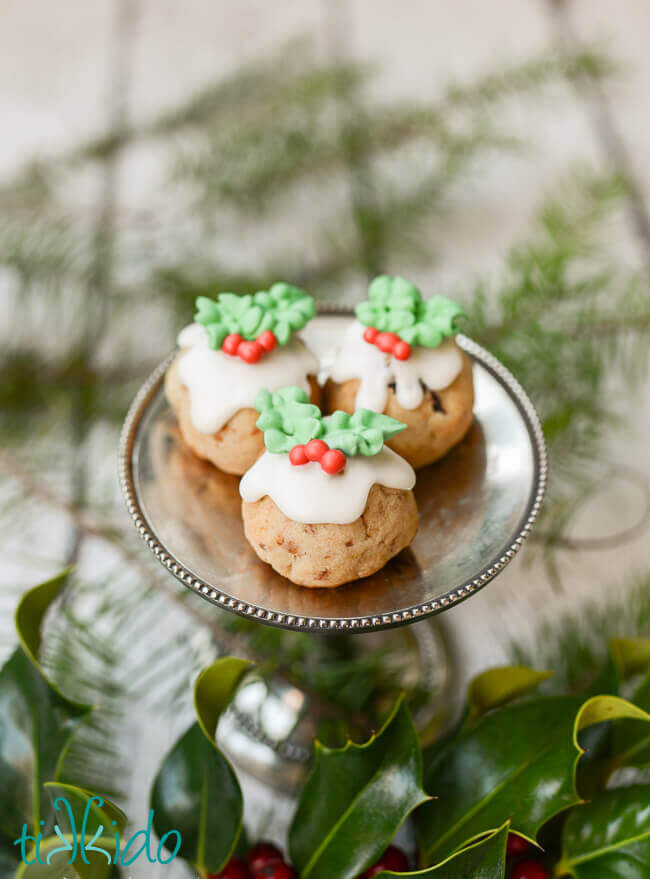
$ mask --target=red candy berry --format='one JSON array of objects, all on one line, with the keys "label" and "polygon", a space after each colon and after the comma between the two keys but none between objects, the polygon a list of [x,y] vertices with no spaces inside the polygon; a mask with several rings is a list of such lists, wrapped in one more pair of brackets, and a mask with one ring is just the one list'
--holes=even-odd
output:
[{"label": "red candy berry", "polygon": [[411,346],[406,342],[400,339],[394,346],[392,352],[393,356],[399,360],[403,361],[408,359],[412,353]]},{"label": "red candy berry", "polygon": [[266,330],[257,337],[256,341],[263,347],[265,351],[269,352],[273,350],[277,345],[277,339],[274,333],[270,330]]},{"label": "red candy berry", "polygon": [[374,344],[380,332],[374,327],[367,327],[364,331],[363,336],[364,340],[370,344]]},{"label": "red candy berry", "polygon": [[341,451],[337,449],[330,449],[324,453],[320,459],[321,468],[328,474],[333,475],[340,472],[344,469],[346,462],[346,455]]},{"label": "red candy berry", "polygon": [[509,833],[507,843],[506,853],[508,858],[518,857],[526,852],[531,847],[528,841],[522,837],[514,833]]},{"label": "red candy berry", "polygon": [[252,364],[258,362],[264,354],[264,347],[256,341],[242,341],[239,345],[237,351],[238,356],[247,363]]},{"label": "red candy berry", "polygon": [[309,461],[319,461],[328,450],[328,445],[323,440],[317,439],[311,439],[305,446],[305,453]]},{"label": "red candy berry", "polygon": [[280,849],[271,842],[261,841],[256,844],[249,852],[247,858],[248,864],[251,872],[255,874],[267,866],[270,865],[283,862],[283,855]]},{"label": "red candy berry", "polygon": [[396,345],[400,340],[398,336],[394,333],[387,332],[383,332],[378,334],[375,340],[376,345],[383,353],[391,353]]},{"label": "red candy berry", "polygon": [[250,874],[246,862],[237,858],[232,858],[221,872],[217,874],[208,874],[208,879],[250,879]]},{"label": "red candy berry", "polygon": [[396,846],[390,845],[376,862],[362,874],[361,879],[371,879],[383,871],[405,872],[409,869],[408,859],[403,851]]},{"label": "red candy berry", "polygon": [[545,867],[537,861],[527,860],[521,862],[514,867],[511,873],[511,879],[549,879],[549,874]]},{"label": "red candy berry", "polygon": [[310,459],[307,457],[304,445],[296,445],[289,451],[289,458],[292,465],[296,466],[300,466],[308,463]]},{"label": "red candy berry", "polygon": [[243,340],[242,336],[238,333],[234,333],[226,336],[222,344],[222,350],[226,353],[232,356],[237,356],[239,346]]},{"label": "red candy berry", "polygon": [[259,869],[252,872],[252,879],[298,879],[298,874],[292,866],[283,861],[276,861],[267,864]]}]

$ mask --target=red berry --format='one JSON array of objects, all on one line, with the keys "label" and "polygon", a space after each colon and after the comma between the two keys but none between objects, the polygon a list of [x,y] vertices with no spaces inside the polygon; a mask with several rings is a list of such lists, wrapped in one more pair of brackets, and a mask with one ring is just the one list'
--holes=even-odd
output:
[{"label": "red berry", "polygon": [[292,866],[283,861],[275,861],[269,863],[262,867],[252,872],[252,879],[298,879],[298,874]]},{"label": "red berry", "polygon": [[311,439],[305,446],[305,453],[309,461],[319,461],[328,450],[328,446],[322,439]]},{"label": "red berry", "polygon": [[394,333],[386,332],[382,332],[377,335],[375,342],[376,346],[384,353],[390,353],[393,351],[394,347],[400,340],[398,336]]},{"label": "red berry", "polygon": [[274,333],[270,330],[266,330],[261,335],[257,337],[256,341],[263,347],[265,351],[269,352],[273,350],[277,345],[277,339]]},{"label": "red berry", "polygon": [[237,858],[232,858],[221,872],[217,874],[208,874],[208,879],[250,879],[250,874],[246,862]]},{"label": "red berry", "polygon": [[297,466],[303,465],[309,462],[309,459],[306,454],[304,445],[296,445],[289,451],[289,458],[292,465]]},{"label": "red berry", "polygon": [[363,336],[364,340],[369,343],[373,344],[377,338],[379,332],[376,328],[372,327],[367,327],[364,331]]},{"label": "red berry", "polygon": [[226,353],[232,356],[236,356],[239,346],[243,340],[242,336],[238,333],[234,333],[226,336],[222,344],[222,350]]},{"label": "red berry", "polygon": [[238,356],[247,363],[252,364],[258,362],[265,352],[263,346],[256,341],[242,341],[239,346],[237,352]]},{"label": "red berry", "polygon": [[268,865],[283,861],[283,855],[280,849],[271,842],[261,841],[256,844],[249,852],[247,857],[249,868],[253,874]]},{"label": "red berry", "polygon": [[408,359],[412,352],[411,346],[407,342],[403,340],[399,340],[395,345],[392,351],[393,356],[399,360],[403,361]]},{"label": "red berry", "polygon": [[549,875],[545,867],[537,861],[527,860],[521,862],[514,867],[511,873],[511,879],[549,879]]},{"label": "red berry", "polygon": [[506,855],[510,858],[517,857],[529,850],[530,844],[526,839],[512,832],[508,835]]},{"label": "red berry", "polygon": [[376,862],[362,874],[362,879],[370,879],[383,871],[387,870],[397,872],[403,872],[409,869],[408,859],[403,851],[396,846],[390,845]]},{"label": "red berry", "polygon": [[321,468],[327,473],[331,475],[338,473],[344,469],[346,462],[346,455],[341,451],[337,449],[330,449],[323,454],[320,460]]}]

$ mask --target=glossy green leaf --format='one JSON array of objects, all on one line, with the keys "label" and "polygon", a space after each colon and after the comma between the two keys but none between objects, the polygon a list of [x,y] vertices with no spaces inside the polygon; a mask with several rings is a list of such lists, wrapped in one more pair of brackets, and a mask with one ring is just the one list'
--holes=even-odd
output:
[{"label": "glossy green leaf", "polygon": [[539,828],[552,816],[580,802],[575,787],[575,771],[581,751],[577,741],[580,732],[591,725],[619,718],[645,718],[645,712],[626,701],[613,696],[599,696],[582,703],[574,697],[544,697],[501,708],[483,717],[472,727],[446,743],[437,754],[429,747],[425,761],[425,787],[439,798],[420,809],[416,816],[421,853],[425,863],[430,864],[454,851],[468,840],[511,819],[513,830],[534,841]]},{"label": "glossy green leaf", "polygon": [[350,742],[342,749],[329,749],[317,742],[314,767],[305,786],[289,832],[289,846],[292,860],[303,879],[352,879],[373,863],[390,842],[401,825],[414,808],[428,799],[421,782],[422,770],[421,752],[409,711],[401,699],[382,730],[361,746]]},{"label": "glossy green leaf", "polygon": [[566,823],[563,834],[562,859],[557,870],[557,875],[569,874],[576,879],[646,879],[650,874],[650,786],[633,786],[602,792],[590,802],[572,812]]},{"label": "glossy green leaf", "polygon": [[165,759],[154,782],[151,797],[151,808],[155,810],[154,827],[160,839],[171,830],[177,830],[183,839],[178,855],[202,870],[217,873],[228,860],[236,845],[241,831],[243,805],[240,787],[232,768],[215,744],[215,733],[220,715],[227,706],[250,663],[236,658],[224,658],[215,662],[198,677],[194,691],[194,697],[197,720],[174,746]]},{"label": "glossy green leaf", "polygon": [[0,802],[0,834],[11,842],[19,836],[25,823],[31,828],[40,826],[41,819],[48,823],[51,818],[50,801],[45,795],[43,785],[58,778],[66,751],[75,732],[91,711],[91,707],[71,702],[48,681],[38,664],[38,652],[40,645],[40,627],[48,608],[65,584],[67,572],[33,589],[24,596],[17,610],[16,619],[20,644],[0,671],[0,788],[3,792]]},{"label": "glossy green leaf", "polygon": [[426,789],[440,798],[417,811],[416,820],[423,864],[431,864],[447,856],[468,840],[512,818],[512,829],[533,841],[539,827],[554,814],[578,802],[574,789],[573,772],[578,755],[573,739],[574,722],[582,702],[572,697],[548,697],[501,708],[483,717],[471,728],[446,744],[437,755],[428,750],[424,775]]},{"label": "glossy green leaf", "polygon": [[425,869],[406,873],[382,872],[377,875],[377,879],[389,879],[389,877],[411,877],[421,879],[504,879],[506,864],[506,850],[509,824],[505,825],[482,840],[469,846],[441,863]]},{"label": "glossy green leaf", "polygon": [[483,714],[532,692],[544,681],[552,676],[553,672],[535,670],[525,666],[507,666],[489,669],[473,679],[468,690],[468,706],[471,714],[475,716]]}]

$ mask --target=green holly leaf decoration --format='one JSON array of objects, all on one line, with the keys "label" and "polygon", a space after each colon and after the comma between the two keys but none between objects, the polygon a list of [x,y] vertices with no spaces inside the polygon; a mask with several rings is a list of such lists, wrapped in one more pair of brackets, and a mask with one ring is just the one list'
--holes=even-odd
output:
[{"label": "green holly leaf decoration", "polygon": [[353,879],[373,863],[385,849],[409,814],[428,798],[422,787],[421,751],[409,711],[402,698],[379,733],[362,746],[350,742],[342,749],[329,749],[316,742],[314,767],[301,796],[289,833],[289,846],[292,860],[302,879]]},{"label": "green holly leaf decoration", "polygon": [[267,330],[273,330],[279,345],[286,345],[294,332],[300,330],[315,314],[315,300],[302,290],[283,282],[277,282],[269,290],[241,296],[226,292],[219,294],[216,300],[205,297],[197,297],[194,320],[207,328],[210,346],[216,350],[220,348],[226,335],[238,333],[245,339],[253,340]]},{"label": "green holly leaf decoration", "polygon": [[569,816],[563,832],[562,858],[556,869],[556,876],[569,875],[577,879],[646,879],[650,874],[650,821],[649,792],[647,786],[636,785],[623,788],[603,791],[595,796],[591,801],[576,809]]},{"label": "green holly leaf decoration", "polygon": [[266,448],[273,453],[288,453],[294,446],[307,443],[310,439],[321,438],[332,448],[340,449],[348,456],[362,455],[371,456],[378,454],[383,447],[385,440],[405,429],[406,425],[388,416],[364,409],[358,410],[352,416],[340,410],[329,416],[323,417],[319,408],[310,402],[307,393],[299,387],[291,386],[272,392],[262,389],[256,397],[254,405],[260,415],[256,423],[258,428],[263,431]]},{"label": "green holly leaf decoration", "polygon": [[264,432],[265,445],[271,453],[288,453],[296,444],[304,444],[313,438],[319,437],[324,430],[320,409],[309,402],[309,397],[303,389],[296,387],[287,387],[272,393],[267,390],[259,391],[253,406],[261,413],[256,423],[258,428]]},{"label": "green holly leaf decoration", "polygon": [[464,316],[464,312],[460,305],[452,300],[442,296],[435,296],[424,302],[419,289],[402,277],[378,276],[369,286],[369,299],[357,306],[355,312],[360,322],[367,326],[371,326],[383,332],[394,332],[411,345],[418,345],[435,349],[445,338],[455,334],[456,330],[455,323],[459,317]]},{"label": "green holly leaf decoration", "polygon": [[503,827],[490,833],[481,841],[465,847],[457,854],[430,868],[413,872],[401,872],[383,871],[377,875],[375,879],[389,879],[389,877],[403,877],[403,879],[449,879],[504,879],[506,866],[506,850],[509,826],[506,822]]},{"label": "green holly leaf decoration", "polygon": [[218,873],[231,856],[241,834],[243,806],[241,790],[233,770],[215,743],[215,735],[219,718],[232,698],[241,679],[250,666],[249,662],[228,656],[215,662],[201,673],[195,685],[194,698],[197,720],[177,742],[165,759],[154,782],[151,795],[151,808],[155,810],[154,827],[161,840],[171,829],[179,831],[182,841],[178,854],[201,871]]},{"label": "green holly leaf decoration", "polygon": [[341,450],[348,456],[358,455],[371,456],[378,454],[381,450],[385,441],[405,429],[406,425],[388,416],[365,409],[359,409],[352,415],[342,411],[337,411],[331,415],[324,418],[325,430],[322,437],[329,447]]}]

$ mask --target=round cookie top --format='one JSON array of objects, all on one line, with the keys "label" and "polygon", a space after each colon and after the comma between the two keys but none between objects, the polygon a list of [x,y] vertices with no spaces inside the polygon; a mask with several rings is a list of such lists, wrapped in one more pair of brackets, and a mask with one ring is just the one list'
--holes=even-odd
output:
[{"label": "round cookie top", "polygon": [[263,431],[267,450],[240,481],[240,494],[245,502],[254,502],[268,495],[289,519],[307,524],[327,523],[342,524],[354,521],[363,514],[370,490],[375,483],[394,489],[410,490],[416,481],[414,471],[406,461],[384,445],[384,441],[404,429],[406,425],[388,416],[368,410],[358,410],[352,415],[340,411],[324,417],[318,407],[310,403],[307,393],[298,387],[287,387],[274,392],[263,390],[258,393],[254,407],[261,413],[256,425]]},{"label": "round cookie top", "polygon": [[285,346],[295,332],[301,329],[315,314],[315,300],[302,290],[283,282],[276,282],[269,289],[241,296],[223,291],[215,298],[197,297],[194,321],[204,326],[207,332],[210,346],[215,350],[220,349],[232,356],[238,356],[247,363],[254,363],[278,345]]},{"label": "round cookie top", "polygon": [[451,299],[437,295],[425,301],[417,287],[403,278],[380,275],[370,283],[368,299],[356,307],[355,312],[359,321],[367,328],[363,336],[365,341],[378,347],[382,352],[391,354],[399,360],[406,360],[411,355],[411,346],[420,346],[432,349],[437,347],[447,338],[455,334],[455,321],[464,314],[462,307]]}]

